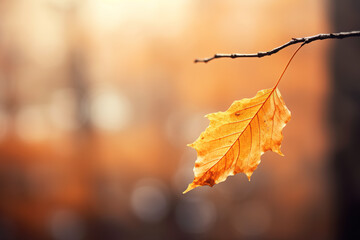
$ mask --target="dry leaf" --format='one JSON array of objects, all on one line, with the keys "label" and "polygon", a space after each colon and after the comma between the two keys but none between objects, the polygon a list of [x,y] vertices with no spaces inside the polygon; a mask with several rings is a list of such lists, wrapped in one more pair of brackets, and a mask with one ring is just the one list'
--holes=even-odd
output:
[{"label": "dry leaf", "polygon": [[184,192],[185,193],[199,186],[207,185],[212,186],[218,183],[226,180],[227,176],[233,175],[242,172],[246,174],[249,180],[253,172],[259,164],[261,155],[266,151],[271,150],[281,155],[280,147],[282,139],[282,130],[291,117],[290,112],[287,108],[276,85],[274,88],[259,91],[254,98],[248,99],[247,98],[234,102],[227,111],[209,114],[206,116],[210,121],[210,125],[199,137],[195,142],[189,145],[195,149],[198,155],[195,163],[194,172],[195,177],[193,181]]}]

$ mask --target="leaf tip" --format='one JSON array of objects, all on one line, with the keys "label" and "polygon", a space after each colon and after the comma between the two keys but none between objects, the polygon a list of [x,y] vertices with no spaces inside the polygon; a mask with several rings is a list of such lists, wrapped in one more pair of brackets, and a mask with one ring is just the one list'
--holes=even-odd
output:
[{"label": "leaf tip", "polygon": [[247,177],[249,182],[251,181],[252,172],[247,172],[245,173]]},{"label": "leaf tip", "polygon": [[280,156],[284,156],[285,155],[281,152],[280,148],[280,144],[274,149],[272,149],[272,151],[279,154]]},{"label": "leaf tip", "polygon": [[196,149],[195,146],[195,142],[187,144],[187,146],[192,148]]},{"label": "leaf tip", "polygon": [[190,184],[189,184],[187,188],[182,194],[185,194],[195,188],[197,186],[192,185],[194,184],[192,183]]}]

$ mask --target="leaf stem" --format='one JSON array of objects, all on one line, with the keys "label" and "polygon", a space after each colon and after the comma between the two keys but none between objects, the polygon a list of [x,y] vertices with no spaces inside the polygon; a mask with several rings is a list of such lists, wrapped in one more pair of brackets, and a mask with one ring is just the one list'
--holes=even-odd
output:
[{"label": "leaf stem", "polygon": [[283,76],[291,62],[300,49],[307,43],[305,42],[299,46],[293,54],[289,60],[282,73],[276,83],[273,89],[273,91],[275,90]]}]

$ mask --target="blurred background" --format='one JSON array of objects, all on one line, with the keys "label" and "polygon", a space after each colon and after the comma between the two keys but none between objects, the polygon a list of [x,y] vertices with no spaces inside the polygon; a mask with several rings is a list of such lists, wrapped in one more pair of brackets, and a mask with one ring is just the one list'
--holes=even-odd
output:
[{"label": "blurred background", "polygon": [[194,58],[210,56],[215,53],[250,53],[269,50],[294,38],[335,31],[359,30],[359,2],[355,0],[338,1],[322,0],[282,0],[234,1],[196,0],[0,0],[0,239],[48,239],[63,240],[102,239],[346,239],[359,233],[356,221],[359,215],[360,181],[358,176],[359,162],[355,150],[359,148],[360,122],[359,39],[330,40],[309,44],[300,51],[286,73],[279,87],[287,106],[292,112],[292,119],[284,130],[283,157],[267,151],[249,183],[244,174],[239,174],[212,188],[202,187],[181,195],[192,180],[196,151],[188,147],[209,124],[204,114],[226,110],[234,100],[254,96],[258,90],[272,87],[296,48],[290,47],[272,56],[259,59],[221,59],[205,64],[193,64]]}]

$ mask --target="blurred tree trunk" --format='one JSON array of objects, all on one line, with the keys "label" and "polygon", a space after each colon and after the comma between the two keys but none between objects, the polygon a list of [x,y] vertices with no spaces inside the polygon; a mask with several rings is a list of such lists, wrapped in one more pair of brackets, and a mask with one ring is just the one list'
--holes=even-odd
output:
[{"label": "blurred tree trunk", "polygon": [[[360,134],[360,38],[340,40],[335,42],[332,62],[333,90],[331,98],[331,104],[329,108],[332,115],[332,123],[334,143],[333,162],[332,169],[335,179],[335,208],[337,232],[336,239],[360,239],[360,228],[358,224],[360,213],[360,141],[359,142]],[[356,30],[360,29],[360,0],[333,0],[333,18],[334,32]]]}]

